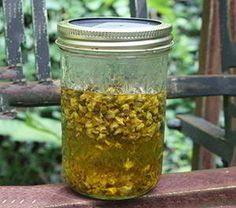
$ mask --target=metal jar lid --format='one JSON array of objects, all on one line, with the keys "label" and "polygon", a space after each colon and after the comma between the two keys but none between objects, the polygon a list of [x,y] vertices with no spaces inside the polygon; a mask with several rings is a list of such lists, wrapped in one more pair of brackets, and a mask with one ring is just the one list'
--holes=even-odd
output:
[{"label": "metal jar lid", "polygon": [[81,50],[96,51],[115,51],[113,52],[122,51],[126,52],[141,51],[159,51],[168,50],[172,46],[171,25],[156,20],[133,18],[84,18],[82,19],[78,19],[66,20],[58,23],[58,30],[59,36],[56,42],[61,49],[72,51],[76,52]]}]

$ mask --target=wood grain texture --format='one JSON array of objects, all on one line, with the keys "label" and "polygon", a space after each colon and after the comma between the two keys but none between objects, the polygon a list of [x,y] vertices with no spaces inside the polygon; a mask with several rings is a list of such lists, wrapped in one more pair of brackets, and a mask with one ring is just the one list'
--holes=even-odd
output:
[{"label": "wood grain texture", "polygon": [[[193,75],[195,76],[170,77],[168,78],[167,97],[171,99],[176,98],[182,98],[204,96],[229,95],[236,96],[236,76],[232,75],[227,76],[213,75],[207,76]],[[32,107],[35,106],[56,105],[60,104],[60,90],[59,81],[50,81],[48,82],[38,82],[16,83],[12,83],[8,82],[0,83],[0,93],[8,95],[10,105],[13,106]]]},{"label": "wood grain texture", "polygon": [[48,45],[49,45],[48,41],[47,26],[47,12],[45,4],[45,0],[32,0],[32,6],[33,22],[33,26],[35,38],[34,44],[35,42],[35,52],[36,66],[37,76],[40,81],[47,81],[50,77],[50,66],[49,49]]},{"label": "wood grain texture", "polygon": [[24,186],[0,186],[0,208],[27,208],[31,207],[46,208],[70,208],[74,207],[83,208],[102,207],[123,208],[152,208],[156,207],[161,208],[184,208],[215,207],[232,207],[236,206],[236,167],[233,168],[203,171],[197,171],[186,173],[164,174],[156,188],[147,194],[137,199],[122,201],[105,201],[92,199],[84,197],[74,192],[67,186],[62,184],[54,185]]},{"label": "wood grain texture", "polygon": [[[199,54],[199,69],[198,74],[201,75],[205,74],[208,75],[221,74],[221,57],[220,44],[219,5],[218,1],[213,0],[203,1],[203,8],[202,23],[200,43]],[[196,99],[196,107],[195,114],[215,124],[218,124],[220,109],[222,104],[221,103],[220,97],[203,97]],[[215,159],[213,154],[199,144],[194,144],[193,150],[192,169],[209,169],[215,167]]]},{"label": "wood grain texture", "polygon": [[3,5],[4,20],[5,28],[5,32],[6,50],[7,62],[9,66],[16,66],[17,68],[17,75],[15,78],[16,81],[20,81],[25,78],[24,77],[22,67],[22,57],[21,46],[24,40],[24,24],[23,17],[22,4],[22,0],[4,0],[2,1]]}]

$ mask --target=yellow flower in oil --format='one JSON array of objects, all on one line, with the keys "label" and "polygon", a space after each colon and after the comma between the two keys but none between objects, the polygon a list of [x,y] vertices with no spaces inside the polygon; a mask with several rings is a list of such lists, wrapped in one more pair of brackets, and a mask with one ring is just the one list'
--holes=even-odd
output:
[{"label": "yellow flower in oil", "polygon": [[128,171],[129,170],[134,166],[134,162],[132,161],[128,158],[125,162],[124,165],[125,170]]},{"label": "yellow flower in oil", "polygon": [[78,104],[79,111],[83,113],[86,113],[87,111],[86,107],[81,106],[83,105]]},{"label": "yellow flower in oil", "polygon": [[106,146],[112,146],[112,142],[111,142],[106,139],[105,141],[104,139],[104,143],[108,145]]},{"label": "yellow flower in oil", "polygon": [[85,127],[88,128],[92,128],[93,126],[92,122],[91,121],[87,121],[85,124]]},{"label": "yellow flower in oil", "polygon": [[152,120],[152,114],[149,112],[147,112],[146,117],[148,120]]},{"label": "yellow flower in oil", "polygon": [[107,189],[109,195],[115,195],[117,191],[117,188],[113,187],[111,187]]},{"label": "yellow flower in oil", "polygon": [[119,126],[120,125],[116,122],[112,122],[110,125],[110,129],[113,130],[118,128]]},{"label": "yellow flower in oil", "polygon": [[99,145],[95,145],[96,148],[100,150],[104,150],[103,146]]},{"label": "yellow flower in oil", "polygon": [[149,171],[151,167],[149,163],[146,167],[145,165],[145,168],[143,170],[144,172],[148,172]]},{"label": "yellow flower in oil", "polygon": [[80,91],[62,88],[62,112],[65,122],[63,122],[63,163],[63,167],[66,180],[70,182],[71,186],[76,190],[83,193],[88,193],[94,196],[102,196],[121,197],[129,195],[134,196],[142,190],[144,191],[154,185],[161,171],[161,164],[158,164],[162,154],[162,147],[163,129],[160,128],[164,115],[164,109],[165,93],[161,92],[157,94],[124,94],[119,87],[112,86],[103,93],[88,91]]},{"label": "yellow flower in oil", "polygon": [[124,119],[120,117],[115,117],[115,121],[116,120],[118,124],[123,125],[124,125]]},{"label": "yellow flower in oil", "polygon": [[119,134],[122,133],[123,129],[122,131],[122,128],[119,128],[112,134],[117,135]]},{"label": "yellow flower in oil", "polygon": [[146,126],[142,123],[140,123],[136,128],[136,130],[139,130],[145,127]]},{"label": "yellow flower in oil", "polygon": [[117,109],[113,110],[108,110],[107,114],[107,118],[110,119],[115,118],[117,113],[120,111]]},{"label": "yellow flower in oil", "polygon": [[106,134],[101,133],[97,136],[99,137],[96,137],[96,140],[104,140],[102,139],[106,138]]},{"label": "yellow flower in oil", "polygon": [[127,104],[125,104],[121,106],[121,109],[124,111],[129,111],[129,105]]},{"label": "yellow flower in oil", "polygon": [[73,108],[74,107],[77,105],[77,99],[73,97],[70,99],[70,104]]}]

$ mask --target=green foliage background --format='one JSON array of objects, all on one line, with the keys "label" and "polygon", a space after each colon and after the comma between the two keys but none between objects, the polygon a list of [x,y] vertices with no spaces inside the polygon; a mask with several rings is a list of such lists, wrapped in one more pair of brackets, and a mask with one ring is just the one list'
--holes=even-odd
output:
[{"label": "green foliage background", "polygon": [[[60,172],[60,163],[61,159],[60,148],[61,142],[60,115],[60,111],[59,107],[39,107],[41,108],[18,109],[19,112],[16,120],[0,120],[0,153],[0,185],[13,184],[28,184],[55,183],[61,181]],[[149,0],[148,4],[151,10],[161,19],[172,24],[175,44],[171,53],[171,60],[169,66],[169,75],[180,75],[196,73],[198,68],[198,49],[201,20],[202,0],[167,0]],[[48,12],[48,28],[50,47],[51,66],[53,77],[57,79],[60,73],[60,58],[59,53],[55,44],[57,22],[64,19],[93,16],[129,16],[128,0],[67,0],[46,0]],[[166,140],[163,171],[168,172],[186,171],[190,170],[191,152],[192,142],[177,131],[171,131],[166,128]],[[31,8],[30,0],[24,0],[25,42],[23,46],[24,71],[28,79],[33,80],[35,76],[34,72],[35,64],[32,27]],[[174,118],[176,114],[191,112],[195,106],[191,100],[176,99],[167,101],[167,121]],[[0,10],[0,66],[6,65],[4,48],[5,48],[2,10]]]}]

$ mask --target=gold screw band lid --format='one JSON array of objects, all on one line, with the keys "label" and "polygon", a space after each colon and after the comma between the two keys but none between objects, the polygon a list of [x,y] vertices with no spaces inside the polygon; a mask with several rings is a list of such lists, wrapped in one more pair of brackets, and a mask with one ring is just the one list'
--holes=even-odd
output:
[{"label": "gold screw band lid", "polygon": [[172,40],[171,33],[171,25],[163,23],[159,21],[155,20],[132,18],[85,18],[81,19],[67,20],[58,23],[58,28],[59,38],[57,39],[57,43],[61,48],[68,49],[78,49],[95,50],[93,49],[102,50],[138,50],[154,48],[161,47],[165,47],[169,48],[171,44]]}]

